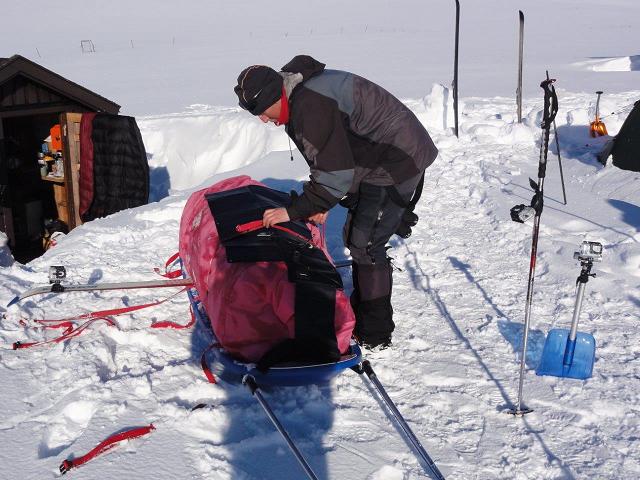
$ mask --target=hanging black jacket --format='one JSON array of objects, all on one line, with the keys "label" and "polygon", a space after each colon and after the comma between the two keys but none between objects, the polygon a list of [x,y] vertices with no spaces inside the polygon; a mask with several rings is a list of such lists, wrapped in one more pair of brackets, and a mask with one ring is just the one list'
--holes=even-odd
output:
[{"label": "hanging black jacket", "polygon": [[362,77],[348,72],[324,69],[325,65],[308,56],[299,55],[281,69],[288,97],[290,117],[286,127],[287,132],[305,158],[311,169],[310,181],[304,183],[303,194],[293,200],[287,211],[292,220],[304,218],[330,209],[349,193],[357,192],[360,182],[382,186],[410,184],[414,188],[422,173],[436,158],[438,151],[426,130],[412,112],[396,98],[381,87]]},{"label": "hanging black jacket", "polygon": [[149,169],[145,149],[140,132],[134,117],[98,113],[93,120],[91,138],[93,155],[92,162],[93,177],[87,180],[92,183],[92,195],[88,209],[82,216],[83,222],[106,216],[122,210],[147,204],[149,193]]}]

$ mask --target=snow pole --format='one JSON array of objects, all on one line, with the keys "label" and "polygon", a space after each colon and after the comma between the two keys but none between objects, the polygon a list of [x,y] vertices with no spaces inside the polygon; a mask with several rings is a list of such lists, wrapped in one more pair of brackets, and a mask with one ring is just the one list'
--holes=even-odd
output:
[{"label": "snow pole", "polygon": [[534,219],[530,263],[525,311],[525,319],[519,375],[518,395],[516,407],[508,412],[516,417],[532,412],[530,408],[523,408],[522,403],[523,384],[526,362],[526,355],[531,316],[531,310],[540,223],[544,200],[544,183],[546,171],[550,129],[558,110],[558,101],[553,83],[556,79],[549,79],[547,71],[547,78],[540,85],[544,92],[543,120],[541,124],[542,134],[538,170],[538,183],[529,178],[530,187],[535,191],[530,206],[518,205],[511,209],[511,219],[517,222],[524,223],[533,213]]},{"label": "snow pole", "polygon": [[405,420],[395,405],[378,379],[369,361],[365,360],[358,368],[353,367],[354,371],[360,374],[365,373],[373,385],[383,401],[385,405],[391,413],[397,424],[423,460],[427,465],[429,469],[429,473],[439,480],[445,480],[445,478],[426,451]]},{"label": "snow pole", "polygon": [[308,463],[294,443],[270,407],[268,403],[262,394],[253,376],[249,375],[245,375],[242,379],[242,383],[246,386],[257,400],[273,424],[284,439],[292,452],[306,473],[309,479],[314,480],[318,480],[318,478]]},{"label": "snow pole", "polygon": [[459,0],[455,0],[456,6],[455,36],[454,70],[453,87],[454,114],[455,128],[455,133],[456,137],[459,137],[458,107],[458,63],[459,41],[459,31],[460,11],[460,7]]},{"label": "snow pole", "polygon": [[519,9],[519,50],[518,73],[518,83],[516,91],[517,109],[518,123],[522,123],[522,90],[523,68],[523,52],[524,30],[524,16],[523,12]]}]

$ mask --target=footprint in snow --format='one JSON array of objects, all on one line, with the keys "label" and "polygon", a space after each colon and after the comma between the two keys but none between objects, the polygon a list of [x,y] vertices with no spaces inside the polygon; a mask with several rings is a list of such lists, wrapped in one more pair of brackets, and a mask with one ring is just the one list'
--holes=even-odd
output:
[{"label": "footprint in snow", "polygon": [[39,458],[44,458],[58,455],[63,450],[74,443],[84,432],[96,410],[96,406],[93,402],[80,400],[68,404],[56,415],[51,418],[45,428],[39,448]]}]

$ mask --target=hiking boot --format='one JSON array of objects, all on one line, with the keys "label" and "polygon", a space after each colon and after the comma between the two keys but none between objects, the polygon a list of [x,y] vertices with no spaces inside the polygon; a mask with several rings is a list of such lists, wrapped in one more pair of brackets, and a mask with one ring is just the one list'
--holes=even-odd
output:
[{"label": "hiking boot", "polygon": [[374,341],[369,341],[357,339],[360,346],[367,350],[371,352],[376,352],[384,350],[392,346],[392,342],[391,337],[382,340]]}]

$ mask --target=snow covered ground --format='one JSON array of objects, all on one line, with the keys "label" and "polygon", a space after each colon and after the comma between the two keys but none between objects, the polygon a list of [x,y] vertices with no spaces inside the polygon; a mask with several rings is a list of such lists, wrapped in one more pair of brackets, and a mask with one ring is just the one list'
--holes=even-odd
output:
[{"label": "snow covered ground", "polygon": [[[620,128],[630,104],[639,99],[638,71],[604,73],[572,65],[588,57],[628,55],[640,29],[612,28],[612,22],[635,23],[640,9],[632,1],[618,1],[609,9],[592,10],[603,2],[566,1],[552,20],[560,53],[544,46],[533,51],[522,124],[516,123],[512,88],[499,80],[511,75],[514,59],[499,56],[516,48],[495,49],[491,66],[484,68],[480,58],[463,62],[481,96],[462,95],[460,139],[451,134],[451,109],[442,86],[450,80],[449,53],[435,52],[433,58],[411,45],[417,33],[450,36],[451,31],[434,17],[452,13],[450,5],[412,16],[423,7],[394,8],[391,2],[378,2],[357,18],[357,5],[343,8],[344,26],[365,24],[406,30],[381,32],[345,41],[328,3],[295,6],[262,22],[265,7],[241,2],[215,3],[220,15],[210,19],[232,36],[243,26],[280,28],[295,14],[317,14],[325,47],[315,46],[318,58],[374,77],[402,97],[431,132],[441,155],[428,171],[423,197],[416,211],[421,219],[409,240],[394,239],[394,302],[397,326],[393,349],[368,355],[387,390],[447,479],[640,479],[640,344],[636,328],[640,306],[640,174],[598,164],[594,157],[606,139],[590,139],[587,126],[595,110],[593,90],[605,89],[601,109],[606,125],[612,135]],[[109,435],[124,428],[154,423],[158,430],[67,474],[79,479],[127,478],[302,479],[303,473],[260,408],[241,386],[207,384],[199,366],[199,355],[207,343],[206,331],[148,329],[155,320],[189,321],[185,294],[152,310],[117,318],[117,328],[95,323],[79,338],[50,347],[11,351],[13,341],[40,340],[50,334],[22,326],[19,319],[58,318],[84,312],[146,302],[163,297],[161,293],[130,291],[39,296],[6,310],[0,324],[0,461],[3,476],[33,479],[54,478],[63,459],[84,454]],[[176,250],[180,213],[191,191],[223,178],[244,173],[282,190],[299,187],[308,170],[297,150],[292,164],[284,131],[263,125],[235,107],[230,88],[240,67],[262,60],[278,65],[311,43],[289,44],[281,53],[282,39],[266,41],[264,57],[247,53],[252,43],[218,45],[214,58],[227,77],[206,83],[212,68],[192,45],[167,60],[181,62],[181,76],[159,63],[149,49],[135,66],[131,52],[118,51],[124,62],[111,64],[116,73],[150,74],[141,91],[105,74],[106,57],[72,56],[62,50],[50,66],[61,60],[65,74],[120,102],[137,117],[150,158],[153,203],[78,227],[42,257],[25,266],[12,262],[0,237],[0,306],[31,285],[46,283],[48,265],[67,265],[70,283],[154,279],[153,269]],[[328,386],[285,388],[267,395],[320,478],[390,480],[426,478],[422,469],[360,377],[347,371]],[[517,399],[517,376],[532,228],[509,221],[509,208],[532,198],[527,178],[536,176],[540,129],[542,64],[549,51],[557,65],[561,109],[557,119],[568,202],[563,206],[555,148],[549,154],[524,397],[534,413],[519,419],[505,413]],[[603,242],[605,255],[587,286],[579,330],[594,334],[597,344],[593,378],[583,382],[534,375],[548,329],[570,326],[579,267],[572,254],[584,239]],[[159,1],[157,10],[133,4],[128,17],[114,8],[110,18],[120,34],[112,37],[96,26],[95,12],[104,13],[105,4],[87,2],[74,14],[115,44],[133,30],[128,21],[165,39],[172,34],[152,26],[173,12],[178,46],[183,36],[203,34],[204,18],[191,32],[183,26],[193,13]],[[490,0],[489,8],[467,7],[490,25],[504,16],[515,20],[519,4],[528,18],[543,18],[542,7]],[[333,258],[344,258],[339,232],[345,212],[331,213],[328,231]],[[387,59],[402,50],[392,71],[382,68],[382,59],[354,52],[364,44]],[[608,30],[607,41],[591,43],[581,32]],[[15,33],[13,50],[32,48],[31,38]],[[488,30],[514,40],[515,24]],[[416,85],[404,71],[414,66],[423,79]],[[11,4],[9,13],[18,16],[25,6]],[[51,46],[71,37],[65,29]],[[162,75],[175,75],[175,83],[167,83]],[[190,412],[200,402],[211,406]]]}]

